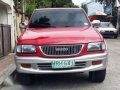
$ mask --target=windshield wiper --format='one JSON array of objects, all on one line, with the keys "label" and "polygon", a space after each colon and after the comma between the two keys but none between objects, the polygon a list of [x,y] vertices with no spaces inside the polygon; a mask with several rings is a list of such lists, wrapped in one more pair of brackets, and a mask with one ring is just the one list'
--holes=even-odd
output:
[{"label": "windshield wiper", "polygon": [[32,27],[37,28],[42,28],[40,27],[45,28],[54,27],[55,28],[57,26],[53,26],[44,24],[37,24],[37,23],[29,26],[32,28]]},{"label": "windshield wiper", "polygon": [[71,26],[62,26],[65,27],[73,27]]}]

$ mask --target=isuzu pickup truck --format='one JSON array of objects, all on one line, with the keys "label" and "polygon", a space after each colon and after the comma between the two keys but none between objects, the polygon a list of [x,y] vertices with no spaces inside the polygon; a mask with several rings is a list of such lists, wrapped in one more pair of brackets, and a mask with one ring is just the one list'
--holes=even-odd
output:
[{"label": "isuzu pickup truck", "polygon": [[48,74],[54,74],[67,73],[71,74],[74,73],[89,72],[89,80],[93,81],[94,82],[103,82],[105,78],[106,73],[107,59],[107,47],[105,42],[102,36],[98,31],[94,29],[87,16],[83,9],[77,8],[45,8],[41,9],[35,9],[31,17],[27,26],[26,27],[23,23],[19,26],[24,29],[25,29],[21,36],[19,38],[17,43],[15,60],[16,62],[17,70],[18,74],[17,75],[20,82],[26,82],[31,83],[32,79],[35,74],[43,74],[41,75]]}]

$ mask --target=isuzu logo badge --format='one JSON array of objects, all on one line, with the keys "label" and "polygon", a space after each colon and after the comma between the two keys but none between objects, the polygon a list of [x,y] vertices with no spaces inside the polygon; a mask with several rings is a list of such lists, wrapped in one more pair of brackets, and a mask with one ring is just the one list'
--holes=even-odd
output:
[{"label": "isuzu logo badge", "polygon": [[68,51],[68,48],[55,48],[56,51]]}]

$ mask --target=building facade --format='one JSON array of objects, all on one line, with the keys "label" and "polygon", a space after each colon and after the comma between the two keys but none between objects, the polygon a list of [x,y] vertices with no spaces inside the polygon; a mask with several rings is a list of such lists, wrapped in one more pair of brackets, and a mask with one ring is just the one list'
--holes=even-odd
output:
[{"label": "building facade", "polygon": [[0,0],[0,24],[6,25],[10,25],[11,31],[10,29],[11,37],[11,49],[14,50],[15,44],[15,31],[16,33],[15,26],[15,16],[14,5],[14,1],[12,0]]},{"label": "building facade", "polygon": [[119,31],[120,34],[120,0],[116,0],[115,7],[119,8],[118,9],[117,18],[117,28]]}]

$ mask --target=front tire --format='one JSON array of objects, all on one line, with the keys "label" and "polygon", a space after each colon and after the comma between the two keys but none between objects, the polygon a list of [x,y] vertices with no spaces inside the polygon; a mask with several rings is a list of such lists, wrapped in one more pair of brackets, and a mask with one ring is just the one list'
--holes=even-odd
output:
[{"label": "front tire", "polygon": [[31,85],[33,83],[34,77],[33,75],[29,74],[17,73],[16,78],[19,83],[23,85]]},{"label": "front tire", "polygon": [[117,39],[118,37],[118,33],[116,34],[114,34],[114,39]]},{"label": "front tire", "polygon": [[93,82],[103,82],[105,79],[106,73],[106,69],[102,70],[89,72],[89,80]]}]

